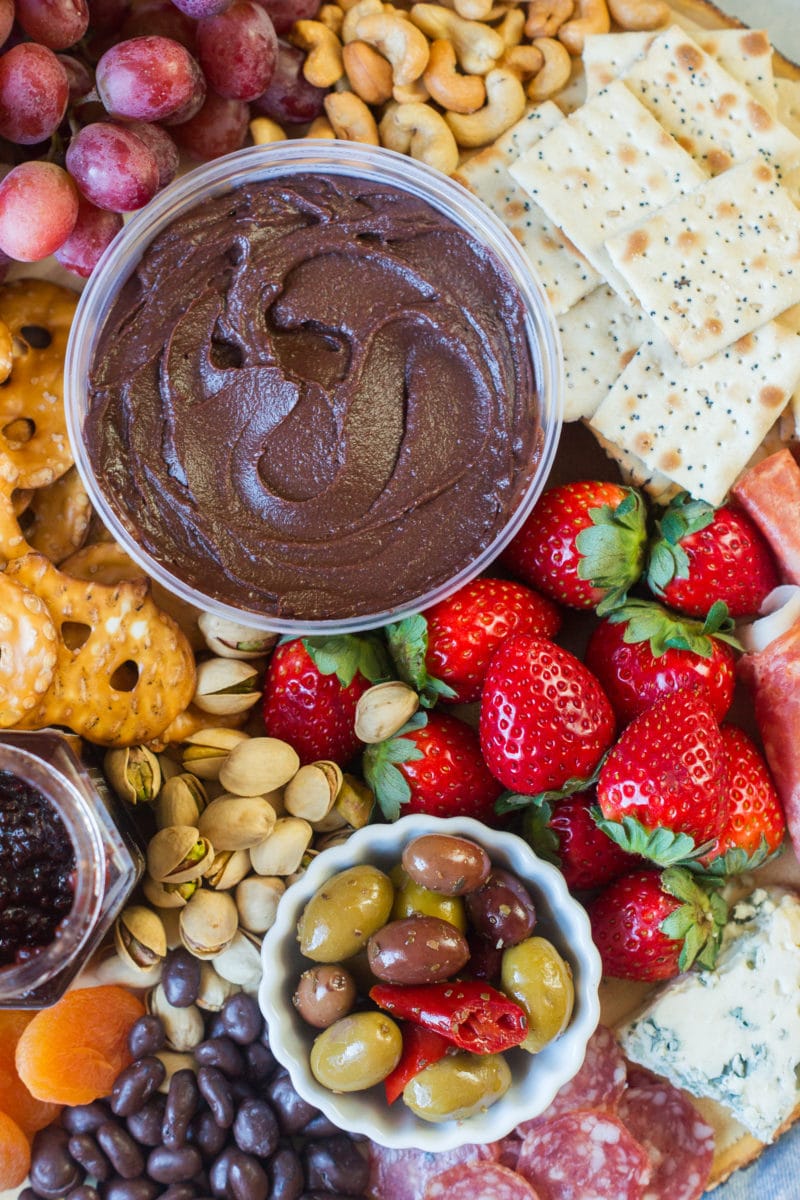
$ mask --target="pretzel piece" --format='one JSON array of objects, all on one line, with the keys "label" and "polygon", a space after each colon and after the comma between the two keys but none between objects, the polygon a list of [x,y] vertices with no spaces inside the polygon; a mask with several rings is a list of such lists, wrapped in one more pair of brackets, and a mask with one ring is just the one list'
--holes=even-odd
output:
[{"label": "pretzel piece", "polygon": [[63,401],[63,367],[68,335],[78,298],[76,294],[63,287],[38,279],[24,279],[5,283],[0,290],[0,374],[8,365],[8,352],[4,325],[10,336],[10,368],[0,389],[0,445],[19,471],[18,488],[41,487],[53,482],[72,465],[73,460],[66,429]]},{"label": "pretzel piece", "polygon": [[0,573],[0,728],[12,727],[40,703],[54,677],[57,661],[57,632],[44,601],[21,583]]},{"label": "pretzel piece", "polygon": [[77,469],[73,466],[63,475],[47,486],[35,490],[21,523],[32,549],[46,556],[51,562],[58,564],[81,547],[86,537],[92,513],[91,503]]},{"label": "pretzel piece", "polygon": [[88,740],[103,745],[124,746],[148,741],[158,736],[191,701],[195,688],[195,665],[192,649],[176,624],[153,603],[147,579],[124,581],[113,586],[79,581],[64,574],[41,555],[30,553],[9,563],[6,575],[27,587],[44,601],[60,636],[55,677],[39,703],[25,715],[18,727],[34,729],[54,724],[65,725]]}]

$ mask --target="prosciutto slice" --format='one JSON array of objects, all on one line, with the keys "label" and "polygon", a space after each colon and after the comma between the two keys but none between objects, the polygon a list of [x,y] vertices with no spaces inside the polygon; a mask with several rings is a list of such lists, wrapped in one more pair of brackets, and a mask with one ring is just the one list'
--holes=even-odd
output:
[{"label": "prosciutto slice", "polygon": [[769,543],[778,563],[781,575],[785,582],[800,584],[800,468],[789,450],[784,448],[750,468],[733,487],[732,494],[753,520]]}]

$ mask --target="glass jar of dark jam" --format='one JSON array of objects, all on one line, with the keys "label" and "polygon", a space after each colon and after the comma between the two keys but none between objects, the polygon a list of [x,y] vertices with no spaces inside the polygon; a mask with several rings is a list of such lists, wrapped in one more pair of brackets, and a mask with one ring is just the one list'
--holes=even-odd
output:
[{"label": "glass jar of dark jam", "polygon": [[0,736],[0,1008],[40,1008],[56,1002],[86,963],[121,910],[143,871],[143,852],[132,825],[112,797],[99,771],[86,767],[72,748],[76,740],[50,730],[28,733],[5,731]]}]

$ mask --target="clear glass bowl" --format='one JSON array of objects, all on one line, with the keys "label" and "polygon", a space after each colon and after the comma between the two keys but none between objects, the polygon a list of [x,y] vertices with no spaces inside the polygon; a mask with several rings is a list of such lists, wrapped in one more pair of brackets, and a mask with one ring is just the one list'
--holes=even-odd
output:
[{"label": "clear glass bowl", "polygon": [[[387,1147],[442,1151],[462,1145],[498,1141],[523,1121],[541,1114],[560,1087],[575,1075],[583,1062],[587,1043],[599,1019],[600,957],[593,943],[587,912],[568,892],[563,876],[555,867],[538,858],[522,839],[511,833],[493,830],[470,818],[440,818],[412,814],[392,824],[369,825],[351,835],[345,842],[317,856],[303,875],[286,890],[279,903],[276,920],[262,942],[263,972],[258,1001],[268,1025],[271,1050],[289,1073],[295,1090],[341,1129],[365,1135]],[[484,846],[494,866],[512,871],[530,888],[538,917],[534,935],[549,938],[571,967],[576,998],[571,1021],[563,1034],[534,1055],[517,1047],[504,1055],[512,1073],[512,1083],[505,1095],[488,1109],[469,1118],[432,1124],[418,1117],[399,1100],[390,1106],[385,1102],[382,1083],[363,1092],[335,1093],[324,1088],[313,1076],[308,1062],[312,1043],[319,1032],[302,1019],[291,1001],[300,974],[314,964],[299,952],[297,925],[307,902],[330,877],[350,867],[366,863],[388,872],[399,863],[406,845],[420,835],[434,833],[463,836]]]},{"label": "clear glass bowl", "polygon": [[[130,221],[108,249],[82,294],[69,341],[65,369],[65,400],[68,430],[78,468],[94,506],[123,549],[153,578],[184,601],[213,614],[261,629],[294,635],[333,632],[352,632],[377,627],[432,605],[485,570],[520,528],[544,488],[556,451],[562,423],[563,367],[557,326],[542,287],[518,243],[499,219],[461,185],[419,162],[387,150],[345,142],[304,140],[246,149],[196,169],[165,190]],[[382,182],[421,197],[475,237],[479,237],[511,275],[523,299],[527,338],[535,371],[541,422],[541,458],[510,518],[496,537],[443,584],[378,612],[328,620],[295,620],[247,607],[234,607],[192,586],[143,548],[110,503],[102,478],[96,475],[82,434],[88,407],[87,381],[102,327],[121,289],[152,240],[170,224],[206,200],[251,182],[307,173],[353,176]]]}]

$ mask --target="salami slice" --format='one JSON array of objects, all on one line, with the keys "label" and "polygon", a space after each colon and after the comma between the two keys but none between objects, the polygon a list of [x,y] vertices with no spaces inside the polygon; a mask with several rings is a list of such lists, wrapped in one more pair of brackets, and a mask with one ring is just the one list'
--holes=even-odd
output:
[{"label": "salami slice", "polygon": [[647,1152],[616,1117],[595,1109],[562,1114],[538,1125],[527,1135],[523,1143],[517,1169],[541,1195],[542,1200],[643,1200],[651,1169]]},{"label": "salami slice", "polygon": [[516,1172],[500,1164],[483,1162],[453,1167],[430,1180],[423,1200],[541,1200],[529,1182]]},{"label": "salami slice", "polygon": [[370,1173],[367,1194],[372,1200],[421,1200],[430,1179],[454,1166],[495,1160],[497,1155],[493,1145],[467,1145],[437,1153],[413,1149],[390,1149],[374,1143],[369,1144]]},{"label": "salami slice", "polygon": [[589,1039],[584,1060],[576,1075],[560,1089],[547,1109],[537,1118],[524,1122],[517,1127],[517,1133],[523,1138],[544,1120],[575,1110],[598,1109],[613,1112],[626,1084],[626,1063],[613,1031],[600,1024]]},{"label": "salami slice", "polygon": [[502,1165],[512,1170],[516,1170],[522,1143],[521,1137],[513,1133],[493,1144],[497,1157],[497,1161]]},{"label": "salami slice", "polygon": [[680,1091],[667,1081],[628,1087],[620,1101],[618,1115],[631,1134],[643,1145],[651,1161],[652,1173],[644,1194],[644,1200],[699,1200],[707,1185],[714,1155],[714,1133]]}]

